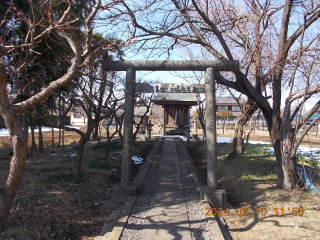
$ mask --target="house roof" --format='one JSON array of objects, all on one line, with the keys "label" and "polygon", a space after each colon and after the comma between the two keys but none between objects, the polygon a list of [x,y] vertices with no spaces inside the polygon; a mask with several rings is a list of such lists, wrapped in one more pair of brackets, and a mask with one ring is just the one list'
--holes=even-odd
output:
[{"label": "house roof", "polygon": [[[222,97],[218,96],[220,97],[216,97],[216,104],[223,105],[223,104],[228,105],[238,105],[237,101],[234,98],[230,96],[226,97],[228,96],[220,96]],[[244,103],[243,102],[240,98],[240,103]]]},{"label": "house roof", "polygon": [[197,100],[193,94],[189,93],[159,93],[155,95],[152,100],[154,103],[159,105],[174,104],[193,105],[197,105]]}]

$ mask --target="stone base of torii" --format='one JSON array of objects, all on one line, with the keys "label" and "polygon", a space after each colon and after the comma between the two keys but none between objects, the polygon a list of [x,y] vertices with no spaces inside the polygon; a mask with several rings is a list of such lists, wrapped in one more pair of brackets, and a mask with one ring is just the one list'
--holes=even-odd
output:
[{"label": "stone base of torii", "polygon": [[[106,61],[103,65],[104,70],[111,71],[126,71],[125,109],[124,118],[123,149],[123,153],[121,173],[121,183],[114,185],[112,191],[112,197],[114,202],[126,202],[129,197],[135,197],[137,193],[137,184],[131,183],[132,141],[133,126],[134,104],[135,88],[140,92],[154,92],[159,91],[168,93],[168,89],[161,89],[161,85],[144,88],[142,85],[136,86],[136,71],[205,71],[205,85],[201,84],[192,88],[192,92],[197,93],[205,92],[206,96],[206,134],[207,156],[207,186],[200,188],[200,194],[201,200],[207,200],[216,207],[226,208],[226,191],[217,189],[217,155],[216,132],[216,112],[215,89],[215,84],[214,71],[235,71],[239,70],[239,61],[233,60],[216,61],[202,60],[197,61],[194,60],[190,61]],[[180,88],[178,92],[188,92],[187,86],[184,90]],[[169,89],[171,92],[175,89]]]}]

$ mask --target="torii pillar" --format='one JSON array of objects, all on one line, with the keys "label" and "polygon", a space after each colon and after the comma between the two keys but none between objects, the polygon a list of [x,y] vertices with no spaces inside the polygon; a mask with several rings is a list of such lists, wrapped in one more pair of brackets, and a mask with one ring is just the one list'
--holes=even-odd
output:
[{"label": "torii pillar", "polygon": [[129,197],[135,197],[137,190],[137,184],[131,182],[131,176],[132,154],[132,141],[134,110],[135,83],[136,79],[136,71],[132,68],[127,68],[126,73],[126,79],[125,102],[124,123],[123,132],[122,155],[121,179],[121,183],[115,184],[112,189],[112,202],[126,202]]},{"label": "torii pillar", "polygon": [[208,200],[214,207],[226,209],[227,205],[226,191],[217,189],[217,148],[216,121],[216,108],[215,91],[215,87],[214,68],[207,68],[206,71],[205,76],[206,112],[206,135],[207,157],[207,186],[200,187],[200,200]]},{"label": "torii pillar", "polygon": [[216,133],[216,110],[215,93],[215,89],[214,68],[208,68],[205,74],[205,78],[206,110],[206,132],[207,154],[207,187],[214,189],[217,187],[217,156]]}]

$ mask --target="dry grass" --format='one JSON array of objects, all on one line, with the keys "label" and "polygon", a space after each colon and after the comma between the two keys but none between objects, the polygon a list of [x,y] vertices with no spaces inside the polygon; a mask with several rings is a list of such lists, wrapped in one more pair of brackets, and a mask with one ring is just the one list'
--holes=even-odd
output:
[{"label": "dry grass", "polygon": [[[272,155],[261,150],[264,145],[249,145],[246,149],[244,157],[240,159],[225,160],[229,149],[229,144],[218,144],[218,187],[227,190],[227,197],[229,204],[229,215],[225,214],[223,216],[228,226],[228,229],[233,239],[320,239],[320,199],[315,193],[306,191],[302,188],[289,191],[276,188],[276,162]],[[205,142],[199,142],[188,145],[187,148],[204,182],[206,182],[206,169]],[[318,172],[313,179],[320,188],[320,175]],[[311,177],[316,171],[308,166],[308,172]],[[295,208],[300,209],[300,215],[294,216]],[[264,215],[260,214],[263,207],[267,213]],[[259,210],[260,215],[257,215],[257,207]],[[243,214],[247,211],[246,215]]]},{"label": "dry grass", "polygon": [[[121,158],[121,149],[118,148],[118,142],[114,143],[109,158],[105,158],[105,149],[103,138],[100,142],[92,140],[86,146],[84,158],[82,164],[82,171],[83,175],[79,178],[74,178],[71,173],[72,171],[72,159],[74,158],[69,156],[76,152],[76,143],[79,139],[78,135],[71,133],[67,133],[65,137],[67,145],[62,148],[50,150],[51,137],[51,133],[45,132],[45,152],[36,156],[28,158],[25,172],[22,184],[16,196],[12,206],[8,228],[0,234],[0,239],[90,239],[99,234],[103,224],[112,212],[121,205],[111,203],[111,189],[114,184],[120,182]],[[2,184],[7,177],[11,156],[11,148],[3,145],[0,149],[0,178]],[[133,150],[135,154],[140,156],[145,159],[152,150],[153,143],[145,142],[137,142]],[[133,175],[136,175],[141,165],[133,165]]]}]

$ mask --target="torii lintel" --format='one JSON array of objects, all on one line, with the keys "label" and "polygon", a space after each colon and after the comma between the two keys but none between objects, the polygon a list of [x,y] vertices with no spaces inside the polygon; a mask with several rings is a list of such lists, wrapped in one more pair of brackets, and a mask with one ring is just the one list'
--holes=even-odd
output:
[{"label": "torii lintel", "polygon": [[193,60],[161,61],[157,61],[147,60],[145,61],[105,61],[103,64],[103,69],[109,71],[125,71],[130,68],[131,68],[137,71],[206,71],[207,68],[212,68],[216,71],[235,71],[239,70],[239,60]]}]

